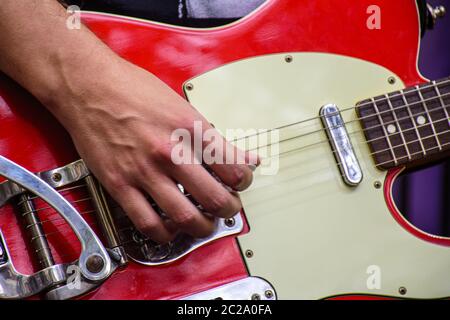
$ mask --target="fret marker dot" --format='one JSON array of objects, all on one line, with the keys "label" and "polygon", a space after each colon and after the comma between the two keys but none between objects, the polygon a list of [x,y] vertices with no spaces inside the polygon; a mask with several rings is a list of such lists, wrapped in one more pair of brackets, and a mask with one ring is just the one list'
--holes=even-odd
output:
[{"label": "fret marker dot", "polygon": [[426,118],[423,116],[418,116],[416,120],[417,122],[417,124],[422,125],[426,123]]},{"label": "fret marker dot", "polygon": [[387,127],[387,129],[388,133],[392,134],[396,132],[397,130],[396,126],[392,124],[389,124]]}]

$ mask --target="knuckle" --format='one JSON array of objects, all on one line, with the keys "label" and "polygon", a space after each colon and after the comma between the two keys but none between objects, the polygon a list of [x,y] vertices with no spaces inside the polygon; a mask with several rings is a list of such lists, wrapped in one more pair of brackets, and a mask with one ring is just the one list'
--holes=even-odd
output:
[{"label": "knuckle", "polygon": [[154,236],[159,229],[159,225],[157,222],[148,220],[143,220],[145,221],[138,222],[136,225],[140,232],[151,237]]},{"label": "knuckle", "polygon": [[233,200],[231,195],[227,192],[225,191],[216,194],[210,197],[209,201],[207,203],[207,208],[206,208],[210,213],[222,215],[226,215],[230,213],[230,212],[234,210]]},{"label": "knuckle", "polygon": [[107,178],[106,178],[104,183],[108,190],[113,196],[116,195],[116,196],[121,195],[127,192],[131,187],[125,180],[120,177],[121,176],[115,175],[117,176],[111,176]]},{"label": "knuckle", "polygon": [[238,187],[242,185],[242,184],[246,182],[247,178],[246,174],[242,168],[234,166],[232,169],[232,172],[230,176],[232,186],[234,187]]},{"label": "knuckle", "polygon": [[194,212],[188,211],[183,211],[173,215],[172,220],[174,223],[182,227],[185,226],[189,226],[193,225],[196,221],[196,216]]},{"label": "knuckle", "polygon": [[172,161],[172,146],[169,142],[168,144],[159,144],[157,147],[153,148],[152,157],[154,159],[159,162],[167,163],[171,163]]}]

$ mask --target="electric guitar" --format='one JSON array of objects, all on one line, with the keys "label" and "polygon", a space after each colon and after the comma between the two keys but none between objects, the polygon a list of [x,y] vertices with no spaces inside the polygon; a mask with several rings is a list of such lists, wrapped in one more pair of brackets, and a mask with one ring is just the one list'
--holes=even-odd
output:
[{"label": "electric guitar", "polygon": [[[108,14],[82,13],[84,23],[119,55],[153,73],[186,98],[219,129],[266,129],[259,133],[277,132],[278,140],[257,146],[276,170],[267,175],[258,167],[252,187],[241,194],[245,210],[231,219],[216,219],[216,233],[202,240],[181,235],[168,245],[157,245],[141,235],[102,188],[79,158],[68,134],[35,99],[4,75],[0,75],[0,154],[9,160],[0,160],[0,171],[8,177],[0,186],[0,299],[35,298],[60,299],[320,299],[333,297],[378,296],[405,298],[442,298],[449,297],[450,239],[426,233],[408,222],[392,200],[392,189],[397,177],[407,166],[427,163],[447,156],[450,149],[450,78],[430,82],[422,77],[417,68],[420,28],[417,4],[412,0],[375,0],[343,1],[272,0],[248,16],[227,26],[203,30],[178,27]],[[381,28],[368,26],[369,6],[379,7]]]}]

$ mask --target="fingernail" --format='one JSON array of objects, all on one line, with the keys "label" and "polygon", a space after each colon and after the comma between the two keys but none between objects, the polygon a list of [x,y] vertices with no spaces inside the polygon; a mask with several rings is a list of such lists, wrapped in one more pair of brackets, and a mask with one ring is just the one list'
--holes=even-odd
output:
[{"label": "fingernail", "polygon": [[256,169],[256,165],[252,164],[249,164],[248,166],[251,171],[254,172]]}]

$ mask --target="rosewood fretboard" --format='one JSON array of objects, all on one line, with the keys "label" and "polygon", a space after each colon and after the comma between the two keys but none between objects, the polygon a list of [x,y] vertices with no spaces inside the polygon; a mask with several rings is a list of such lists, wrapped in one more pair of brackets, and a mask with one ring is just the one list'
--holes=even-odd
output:
[{"label": "rosewood fretboard", "polygon": [[431,157],[450,150],[450,77],[444,79],[405,89],[362,101],[357,104],[356,108],[365,136],[370,148],[377,167],[381,169],[389,169],[397,166]]}]

